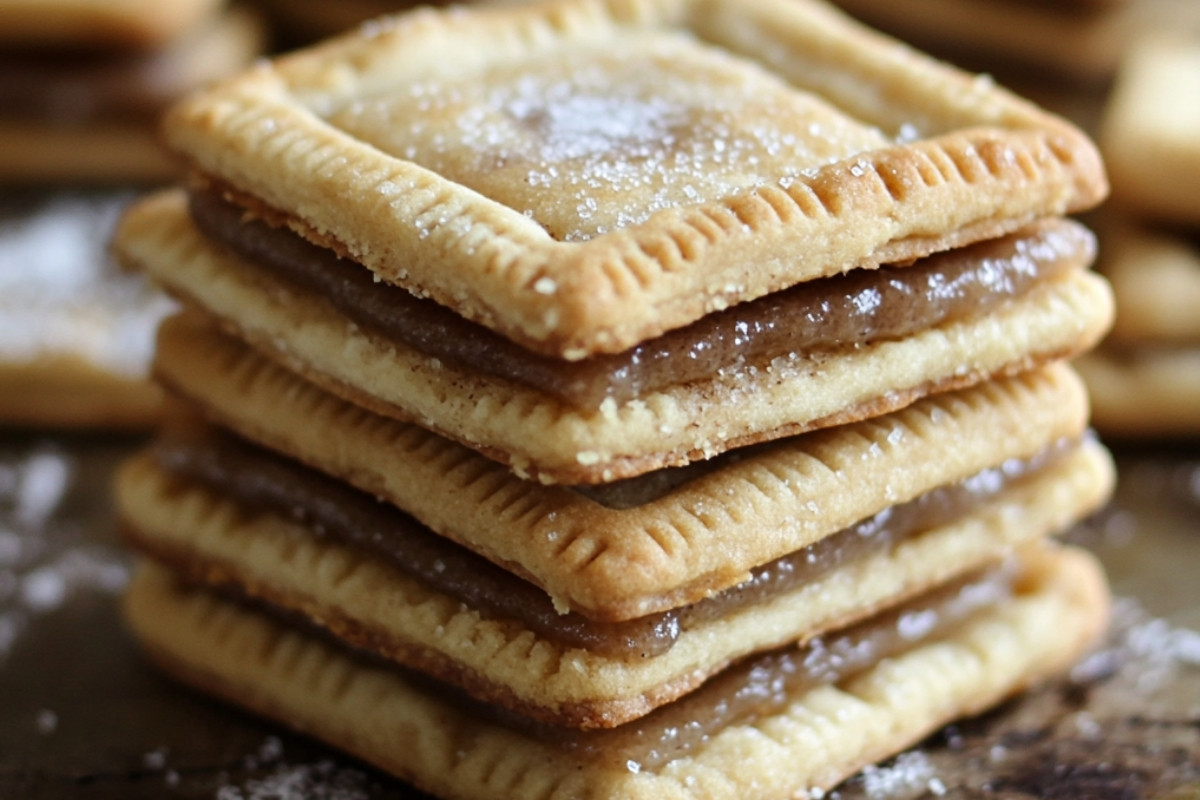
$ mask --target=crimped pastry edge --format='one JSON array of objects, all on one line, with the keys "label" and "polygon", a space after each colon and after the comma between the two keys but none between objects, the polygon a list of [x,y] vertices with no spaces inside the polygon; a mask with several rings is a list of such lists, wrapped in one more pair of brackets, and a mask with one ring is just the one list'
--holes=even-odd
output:
[{"label": "crimped pastry edge", "polygon": [[928,394],[967,386],[994,376],[1014,374],[1088,349],[1108,330],[1114,312],[1108,283],[1090,272],[1075,271],[982,318],[950,323],[899,341],[875,343],[822,362],[817,370],[806,359],[653,393],[640,400],[585,413],[523,387],[458,371],[347,323],[320,298],[296,291],[253,271],[250,265],[215,248],[194,230],[178,192],[151,196],[131,209],[121,223],[116,246],[124,260],[187,301],[206,308],[241,337],[325,389],[382,415],[415,421],[509,465],[515,472],[544,482],[579,483],[605,482],[716,455],[728,449],[889,412]]},{"label": "crimped pastry edge", "polygon": [[[928,398],[896,413],[780,441],[739,457],[719,473],[698,477],[636,510],[609,508],[565,487],[545,486],[516,477],[503,467],[423,428],[380,417],[321,391],[229,339],[205,339],[202,332],[167,321],[160,337],[159,378],[218,422],[263,445],[288,454],[405,509],[440,534],[468,546],[546,589],[562,607],[582,608],[601,619],[632,618],[656,611],[646,597],[677,606],[744,579],[753,566],[789,553],[896,502],[902,502],[937,485],[960,480],[1003,459],[1030,457],[1054,440],[1078,437],[1087,425],[1088,399],[1079,377],[1063,365]],[[519,535],[497,535],[493,520]],[[753,491],[732,494],[739,485]]]},{"label": "crimped pastry edge", "polygon": [[[864,29],[820,2],[716,0],[563,0],[516,7],[409,13],[252,70],[177,105],[164,124],[167,141],[202,173],[243,193],[259,213],[275,216],[316,241],[354,257],[387,279],[427,295],[533,349],[570,357],[618,350],[725,306],[819,275],[906,258],[1007,232],[1034,218],[1077,211],[1098,203],[1108,191],[1103,166],[1091,142],[1073,126],[981,80],[959,72]],[[575,244],[556,242],[520,213],[401,159],[392,158],[321,121],[320,112],[406,76],[435,70],[432,54],[452,49],[464,55],[454,69],[484,68],[490,59],[510,59],[579,41],[617,38],[630,29],[683,30],[802,83],[888,131],[912,124],[931,135],[834,163],[784,189],[771,187],[716,203],[667,210],[644,224]],[[439,218],[454,222],[429,229],[413,221]],[[549,281],[557,288],[550,294],[537,290]]]},{"label": "crimped pastry edge", "polygon": [[889,661],[839,686],[818,688],[794,700],[781,714],[721,731],[704,750],[653,773],[597,769],[511,732],[464,715],[387,671],[359,668],[329,648],[201,594],[183,595],[168,576],[146,565],[136,575],[125,605],[126,616],[149,656],[177,678],[333,744],[439,796],[469,798],[504,796],[520,800],[580,798],[689,799],[815,797],[867,764],[900,751],[956,717],[977,713],[1031,684],[1063,670],[1093,642],[1107,622],[1108,602],[1104,579],[1094,559],[1082,551],[1026,552],[1030,590],[1015,603],[998,606],[953,637]]},{"label": "crimped pastry edge", "polygon": [[490,619],[349,547],[319,540],[303,527],[270,513],[250,513],[202,488],[164,476],[145,457],[134,460],[122,471],[118,485],[122,521],[127,538],[136,549],[199,581],[229,588],[302,614],[369,649],[468,689],[476,696],[553,723],[584,727],[609,727],[640,716],[690,690],[738,658],[838,628],[1008,555],[1016,547],[1059,532],[1094,510],[1109,496],[1114,478],[1111,460],[1100,446],[1089,441],[1031,479],[1001,493],[961,519],[924,532],[886,550],[869,553],[804,586],[685,631],[664,655],[609,656],[555,644],[513,621]]}]

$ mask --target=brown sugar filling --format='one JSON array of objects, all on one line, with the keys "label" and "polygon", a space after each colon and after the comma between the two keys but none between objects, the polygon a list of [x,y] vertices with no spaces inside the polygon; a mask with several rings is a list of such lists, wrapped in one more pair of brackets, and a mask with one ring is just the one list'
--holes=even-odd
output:
[{"label": "brown sugar filling", "polygon": [[1090,261],[1095,251],[1094,235],[1079,224],[1066,220],[1044,221],[1015,234],[924,258],[910,265],[861,270],[809,282],[719,312],[620,353],[570,361],[534,353],[428,299],[419,298],[402,288],[377,282],[370,271],[288,231],[247,217],[244,209],[223,199],[215,189],[191,192],[191,213],[198,227],[209,238],[297,286],[323,296],[354,323],[456,368],[516,382],[549,394],[579,408],[598,408],[606,399],[622,403],[664,388],[710,378],[727,371],[875,341],[897,339],[951,321],[978,315]]},{"label": "brown sugar filling", "polygon": [[781,711],[809,690],[842,683],[891,658],[951,635],[977,615],[1022,593],[1020,565],[1011,559],[977,571],[844,628],[815,637],[803,643],[754,654],[725,669],[696,690],[639,718],[610,729],[578,729],[544,722],[471,697],[457,687],[399,665],[341,639],[292,612],[247,597],[231,586],[216,589],[222,596],[306,632],[369,667],[397,671],[411,683],[477,719],[508,728],[578,758],[581,763],[632,772],[659,770],[674,760],[693,754],[726,729],[735,725],[748,725]]},{"label": "brown sugar filling", "polygon": [[804,692],[818,687],[835,685],[922,644],[945,637],[976,614],[1015,595],[1019,588],[1016,564],[1004,563],[934,590],[899,607],[881,613],[849,627],[814,638],[799,647],[788,647],[749,657],[716,676],[698,690],[641,718],[612,729],[580,731],[539,723],[492,706],[481,711],[499,723],[521,730],[547,743],[566,749],[585,760],[632,772],[659,769],[671,761],[694,752],[727,727],[750,723],[782,710]]},{"label": "brown sugar filling", "polygon": [[195,436],[180,432],[159,439],[154,449],[159,465],[172,475],[201,483],[248,508],[264,510],[295,520],[321,535],[365,551],[436,591],[452,596],[489,618],[514,619],[547,640],[617,658],[652,657],[668,651],[682,631],[792,590],[846,563],[952,521],[1014,484],[1029,477],[1068,446],[1060,444],[1029,460],[1014,460],[882,511],[793,554],[754,569],[747,581],[689,606],[624,622],[597,622],[576,611],[558,614],[546,592],[465,548],[430,531],[407,514],[348,485],[222,432],[208,431]]}]

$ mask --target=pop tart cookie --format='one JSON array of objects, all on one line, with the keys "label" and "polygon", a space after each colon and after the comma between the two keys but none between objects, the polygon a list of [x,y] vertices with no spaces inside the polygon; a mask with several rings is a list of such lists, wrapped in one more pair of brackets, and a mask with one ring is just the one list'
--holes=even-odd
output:
[{"label": "pop tart cookie", "polygon": [[192,586],[150,563],[136,576],[126,604],[127,614],[151,658],[178,679],[333,744],[440,797],[533,800],[588,797],[658,800],[817,798],[862,767],[917,742],[953,718],[976,713],[1065,668],[1089,646],[1106,624],[1108,603],[1102,575],[1088,553],[1032,549],[1013,568],[980,575],[860,625],[741,664],[677,705],[623,728],[575,733],[490,711],[444,687],[289,624],[286,618]]},{"label": "pop tart cookie", "polygon": [[1021,544],[1054,534],[1098,507],[1112,490],[1112,466],[1105,451],[1085,436],[1086,402],[1080,383],[1065,366],[930,398],[889,415],[744,450],[709,463],[578,490],[520,480],[493,462],[423,429],[371,415],[295,378],[230,338],[173,320],[162,329],[158,374],[171,392],[239,436],[237,440],[208,431],[171,434],[125,471],[118,491],[126,533],[136,548],[188,575],[285,607],[492,702],[561,725],[611,728],[683,695],[738,658],[854,620],[1000,558]]},{"label": "pop tart cookie", "polygon": [[120,2],[0,0],[0,183],[25,185],[162,183],[178,176],[177,165],[157,137],[157,119],[172,100],[204,83],[244,67],[264,48],[265,36],[258,15],[211,0],[188,0],[168,3],[124,0]]},{"label": "pop tart cookie", "polygon": [[106,249],[114,222],[133,196],[127,192],[55,194],[12,192],[0,199],[0,424],[19,426],[110,429],[149,429],[160,420],[161,394],[149,377],[157,324],[174,305],[146,283],[144,276],[122,271]]},{"label": "pop tart cookie", "polygon": [[[189,202],[161,198],[133,215],[118,240],[126,258],[294,370],[361,405],[434,428],[544,481],[601,482],[710,456],[734,447],[884,412],[925,396],[1085,350],[1107,326],[1111,311],[1105,285],[1085,270],[1092,253],[1077,228],[1042,221],[1098,203],[1107,186],[1095,148],[1075,128],[996,88],[873,35],[821,4],[766,1],[753,4],[569,2],[408,13],[250,71],[177,105],[164,124],[167,140],[195,172]],[[963,258],[1050,261],[1068,267],[1012,298],[1003,278],[991,304],[966,302],[975,314],[948,309],[928,287],[957,279],[922,274],[901,287],[906,267],[969,245],[980,247]],[[269,239],[253,227],[276,229],[316,248],[303,264],[333,260],[333,278],[376,285],[389,309],[411,294],[444,328],[393,313],[390,331],[337,308],[331,289],[270,266],[272,252],[301,246]],[[852,329],[813,344],[782,338],[770,304],[789,289],[843,277],[854,285],[824,284],[802,315],[839,317]],[[448,48],[472,54],[449,69],[437,55]],[[879,314],[900,327],[877,327],[876,299],[895,294]],[[395,330],[437,331],[416,344]],[[757,299],[766,316],[737,317]],[[329,278],[329,265],[306,271]]]},{"label": "pop tart cookie", "polygon": [[1090,349],[1110,327],[1111,287],[1091,269],[1096,237],[1065,215],[1097,205],[1108,190],[1096,149],[1075,127],[1006,92],[870,32],[823,3],[792,0],[552,0],[419,10],[376,20],[339,38],[272,60],[189,96],[165,117],[164,138],[190,169],[186,185],[149,194],[122,217],[115,251],[184,305],[160,330],[153,372],[171,402],[161,434],[123,467],[116,489],[122,532],[147,565],[128,596],[127,616],[148,653],[179,678],[327,740],[442,798],[812,797],[956,716],[980,710],[1078,658],[1105,622],[1108,596],[1092,561],[1049,540],[1102,504],[1113,486],[1112,459],[1088,431],[1088,396],[1066,359]]}]

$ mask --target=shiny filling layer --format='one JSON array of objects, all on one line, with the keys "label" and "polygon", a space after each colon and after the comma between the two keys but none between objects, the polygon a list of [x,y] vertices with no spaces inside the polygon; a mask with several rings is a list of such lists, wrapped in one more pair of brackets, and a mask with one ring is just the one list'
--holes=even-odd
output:
[{"label": "shiny filling layer", "polygon": [[304,631],[371,667],[399,671],[409,682],[475,718],[513,730],[592,765],[633,772],[659,770],[672,761],[693,754],[726,729],[736,725],[749,725],[780,712],[812,689],[840,684],[891,658],[948,637],[980,613],[1019,595],[1021,578],[1018,564],[1010,560],[957,580],[845,628],[816,637],[804,643],[755,654],[727,668],[693,692],[642,717],[613,728],[582,730],[541,722],[509,710],[474,699],[456,687],[395,664],[336,637],[285,609],[261,604],[234,591],[225,595]]},{"label": "shiny filling layer", "polygon": [[1093,236],[1079,224],[1061,220],[1032,226],[1023,232],[922,259],[909,266],[852,271],[840,276],[812,281],[707,316],[693,324],[648,341],[622,353],[569,361],[534,353],[426,299],[418,298],[401,288],[377,282],[371,271],[306,241],[287,230],[245,218],[245,210],[222,199],[216,191],[194,191],[191,196],[192,216],[204,235],[301,288],[323,296],[356,324],[454,367],[526,385],[581,408],[596,408],[607,399],[622,403],[657,390],[701,380],[732,370],[875,341],[898,339],[952,320],[981,315],[997,305],[1091,260],[1095,247]]},{"label": "shiny filling layer", "polygon": [[635,721],[611,729],[584,731],[556,728],[490,706],[485,713],[497,721],[530,733],[547,743],[565,748],[587,760],[633,771],[654,770],[693,752],[730,725],[748,724],[782,710],[807,690],[839,683],[922,644],[947,636],[972,616],[1014,595],[1017,570],[1011,565],[1003,565],[933,591],[913,601],[839,631],[810,640],[801,647],[787,648],[753,656],[726,670],[694,692]]},{"label": "shiny filling layer", "polygon": [[960,482],[933,490],[909,502],[888,508],[793,554],[754,569],[747,581],[689,606],[624,622],[596,622],[575,611],[559,615],[545,592],[478,555],[434,533],[397,508],[299,464],[225,434],[210,433],[206,435],[164,437],[154,446],[159,465],[171,474],[200,483],[246,507],[266,510],[294,520],[322,535],[360,549],[436,591],[457,598],[486,617],[516,620],[547,640],[615,657],[652,657],[668,651],[683,631],[793,590],[850,561],[891,546],[904,539],[956,520],[1019,480],[1023,480],[1063,449],[1060,445],[1028,461],[1011,461]]}]

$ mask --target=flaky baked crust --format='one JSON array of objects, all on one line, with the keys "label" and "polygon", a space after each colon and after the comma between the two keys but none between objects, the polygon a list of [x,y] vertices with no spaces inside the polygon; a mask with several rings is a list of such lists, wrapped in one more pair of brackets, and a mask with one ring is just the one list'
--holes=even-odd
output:
[{"label": "flaky baked crust", "polygon": [[[462,687],[479,698],[544,721],[575,727],[611,727],[641,716],[691,690],[730,663],[753,653],[809,639],[820,632],[836,629],[996,561],[1023,544],[1058,533],[1098,507],[1111,491],[1114,471],[1105,451],[1091,440],[1030,478],[1004,491],[962,517],[853,560],[780,595],[685,629],[666,653],[609,655],[553,641],[517,621],[479,612],[360,551],[315,535],[308,528],[273,513],[254,513],[201,486],[166,475],[146,456],[127,464],[119,482],[119,504],[127,539],[138,549],[194,580],[226,588],[301,614],[359,646]],[[484,510],[464,504],[468,513],[482,514]]]},{"label": "flaky baked crust", "polygon": [[160,570],[139,571],[126,602],[126,614],[151,658],[182,680],[322,739],[442,797],[541,800],[570,797],[670,800],[733,798],[815,797],[865,765],[894,754],[956,717],[977,713],[1038,680],[1066,668],[1099,634],[1107,617],[1108,601],[1101,572],[1087,553],[1027,553],[1025,586],[1015,600],[992,608],[945,639],[917,648],[840,684],[813,689],[791,699],[781,711],[721,730],[698,753],[674,760],[661,769],[639,771],[600,766],[470,715],[385,669],[362,667],[334,649],[204,594],[182,589]]},{"label": "flaky baked crust", "polygon": [[501,466],[419,426],[382,418],[307,384],[233,340],[172,319],[162,329],[156,373],[168,387],[195,402],[220,423],[265,446],[299,459],[406,510],[437,532],[462,543],[542,586],[563,607],[574,607],[602,619],[627,619],[694,600],[745,578],[751,568],[805,546],[856,521],[941,484],[959,480],[1008,458],[1028,458],[1057,439],[1078,437],[1087,425],[1088,401],[1078,377],[1063,365],[924,400],[891,415],[788,439],[742,455],[719,471],[702,473],[636,509],[611,508],[563,486],[545,486],[519,479]]},{"label": "flaky baked crust", "polygon": [[1097,152],[1078,130],[977,77],[965,75],[865,30],[819,2],[780,0],[554,0],[400,15],[329,43],[267,63],[179,104],[165,121],[166,140],[208,181],[215,182],[253,210],[365,264],[383,279],[411,288],[536,350],[571,358],[618,350],[718,309],[817,276],[908,258],[1013,230],[1033,218],[1061,214],[1097,204],[1108,188]]},{"label": "flaky baked crust", "polygon": [[192,224],[180,193],[150,196],[125,216],[116,240],[124,259],[178,296],[205,309],[262,352],[330,391],[379,414],[421,424],[501,461],[520,474],[548,482],[575,484],[604,482],[710,457],[736,447],[884,414],[932,393],[964,387],[994,376],[1009,375],[1089,349],[1103,335],[1111,322],[1112,304],[1107,284],[1095,275],[1077,268],[980,318],[956,320],[899,340],[874,342],[811,359],[802,353],[760,368],[750,364],[704,380],[660,390],[619,406],[607,402],[597,410],[581,410],[527,387],[454,368],[351,324],[323,298],[286,285],[204,239]]}]

